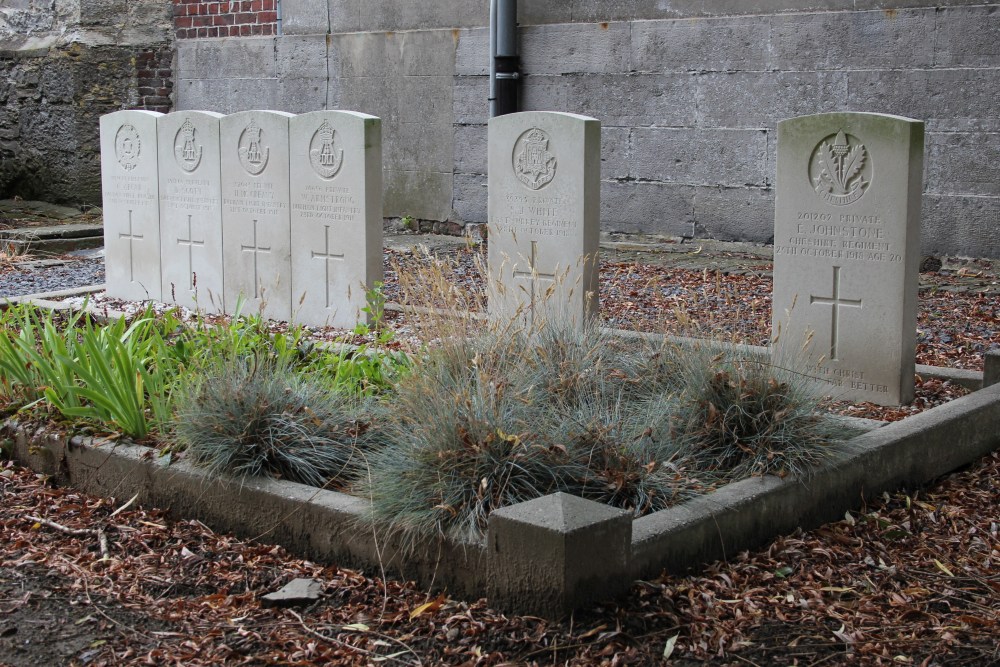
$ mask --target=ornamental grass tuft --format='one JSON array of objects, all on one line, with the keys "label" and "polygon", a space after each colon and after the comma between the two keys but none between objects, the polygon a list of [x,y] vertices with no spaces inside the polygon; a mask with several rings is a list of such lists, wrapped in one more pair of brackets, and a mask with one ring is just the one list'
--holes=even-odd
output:
[{"label": "ornamental grass tuft", "polygon": [[320,487],[330,484],[340,487],[350,480],[369,425],[364,402],[358,398],[333,391],[328,384],[274,361],[229,357],[205,366],[177,396],[173,439],[184,448],[193,461],[213,474],[243,477],[267,475]]},{"label": "ornamental grass tuft", "polygon": [[671,346],[642,340],[624,341],[601,333],[595,328],[551,327],[538,331],[486,326],[477,337],[455,336],[438,340],[411,374],[401,380],[380,429],[384,446],[372,454],[355,492],[372,500],[374,521],[417,539],[442,534],[461,541],[481,541],[487,528],[489,515],[496,509],[562,491],[644,514],[667,507],[691,495],[701,485],[688,475],[669,446],[654,442],[650,435],[670,399],[650,395],[649,389],[669,383],[664,377],[648,377],[649,370],[675,367],[661,360],[676,353]]},{"label": "ornamental grass tuft", "polygon": [[831,444],[852,433],[843,423],[817,412],[822,397],[805,375],[770,364],[770,359],[748,348],[732,347],[721,350],[708,345],[695,345],[684,359],[683,388],[671,419],[672,437],[698,470],[718,476],[727,481],[766,474],[803,476],[834,453]]}]

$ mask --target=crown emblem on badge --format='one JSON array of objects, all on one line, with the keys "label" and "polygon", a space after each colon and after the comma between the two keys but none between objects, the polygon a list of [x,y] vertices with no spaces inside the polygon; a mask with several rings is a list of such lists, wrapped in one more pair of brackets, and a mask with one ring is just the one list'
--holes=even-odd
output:
[{"label": "crown emblem on badge", "polygon": [[548,135],[542,130],[538,128],[532,128],[523,134],[515,144],[515,156],[513,164],[514,171],[519,181],[532,190],[538,190],[551,182],[555,175],[557,161],[555,156],[548,150],[550,142]]},{"label": "crown emblem on badge", "polygon": [[238,150],[240,161],[245,170],[252,175],[259,175],[266,167],[269,156],[269,147],[261,147],[263,131],[252,116],[250,122],[240,137]]},{"label": "crown emblem on badge", "polygon": [[343,159],[343,150],[336,145],[336,132],[329,122],[324,120],[320,127],[316,130],[310,143],[310,162],[315,172],[323,178],[333,178],[341,168]]},{"label": "crown emblem on badge", "polygon": [[196,128],[188,117],[182,125],[178,132],[175,142],[175,156],[180,167],[187,172],[192,172],[199,166],[202,155],[202,147],[197,145],[195,137],[196,133]]}]

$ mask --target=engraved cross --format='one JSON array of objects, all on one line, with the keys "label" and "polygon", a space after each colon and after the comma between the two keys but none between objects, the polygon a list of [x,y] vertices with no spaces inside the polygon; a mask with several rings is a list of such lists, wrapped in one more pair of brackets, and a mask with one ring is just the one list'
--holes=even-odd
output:
[{"label": "engraved cross", "polygon": [[254,274],[254,298],[260,298],[260,288],[258,262],[258,258],[259,254],[264,253],[268,254],[272,251],[270,247],[264,247],[259,245],[257,237],[257,229],[258,221],[253,219],[253,246],[242,245],[240,249],[244,252],[249,252],[253,254]]},{"label": "engraved cross", "polygon": [[188,247],[189,263],[188,265],[189,289],[194,289],[193,254],[193,247],[196,246],[204,247],[205,241],[199,241],[193,240],[192,215],[188,215],[188,238],[178,238],[177,243],[182,246],[186,245]]},{"label": "engraved cross", "polygon": [[840,296],[841,276],[841,267],[833,266],[833,292],[832,297],[824,297],[810,296],[810,304],[817,305],[832,305],[831,339],[830,360],[838,361],[839,345],[839,311],[841,307],[863,308],[863,300],[844,299]]},{"label": "engraved cross", "polygon": [[133,245],[134,241],[138,240],[140,241],[144,239],[144,235],[136,235],[133,230],[132,210],[128,210],[129,226],[129,230],[128,234],[120,233],[119,236],[120,239],[128,239],[129,245],[130,282],[135,282],[134,275],[134,262]]},{"label": "engraved cross", "polygon": [[326,304],[327,309],[331,306],[331,300],[330,287],[331,283],[330,270],[330,262],[334,260],[340,261],[344,261],[345,257],[344,253],[338,254],[332,254],[330,248],[330,225],[325,225],[325,249],[323,253],[312,251],[312,259],[323,259],[325,266]]},{"label": "engraved cross", "polygon": [[515,270],[513,274],[515,278],[526,278],[530,279],[530,296],[531,320],[533,325],[535,320],[535,310],[537,295],[537,285],[539,280],[548,280],[554,282],[556,278],[556,274],[544,273],[540,273],[537,269],[537,241],[531,241],[531,253],[528,271],[523,271]]}]

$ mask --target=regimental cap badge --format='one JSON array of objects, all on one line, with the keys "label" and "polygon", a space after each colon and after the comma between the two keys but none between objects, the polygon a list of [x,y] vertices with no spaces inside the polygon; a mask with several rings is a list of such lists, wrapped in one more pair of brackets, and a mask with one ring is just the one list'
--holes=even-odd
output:
[{"label": "regimental cap badge", "polygon": [[548,150],[550,145],[550,138],[541,128],[532,128],[521,135],[515,143],[513,165],[515,174],[519,181],[532,190],[540,189],[552,181],[556,173],[557,161],[555,156]]},{"label": "regimental cap badge", "polygon": [[240,137],[238,150],[240,162],[246,171],[252,175],[258,175],[263,172],[266,167],[269,156],[269,147],[262,146],[263,136],[263,130],[256,122],[255,118],[251,116],[250,121]]},{"label": "regimental cap badge", "polygon": [[343,160],[343,150],[338,144],[336,131],[325,119],[311,139],[309,150],[310,163],[314,171],[323,178],[332,179],[340,170]]},{"label": "regimental cap badge", "polygon": [[139,157],[141,153],[141,139],[138,131],[132,124],[123,124],[116,133],[115,142],[115,151],[116,157],[120,165],[127,171],[131,171],[137,166]]},{"label": "regimental cap badge", "polygon": [[857,138],[841,129],[835,135],[831,135],[822,140],[813,153],[810,159],[808,176],[814,189],[823,200],[832,205],[843,206],[853,203],[861,199],[867,191],[873,178],[873,167],[871,157],[865,145]]},{"label": "regimental cap badge", "polygon": [[202,155],[203,149],[196,141],[196,128],[188,117],[180,128],[175,138],[174,153],[179,166],[186,172],[193,172],[198,168]]}]

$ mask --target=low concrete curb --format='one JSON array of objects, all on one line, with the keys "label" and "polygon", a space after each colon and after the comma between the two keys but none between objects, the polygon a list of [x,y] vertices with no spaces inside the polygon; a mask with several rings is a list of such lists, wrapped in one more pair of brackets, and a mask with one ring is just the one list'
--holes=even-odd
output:
[{"label": "low concrete curb", "polygon": [[9,422],[4,429],[14,441],[14,459],[89,493],[126,498],[138,493],[139,502],[166,508],[179,516],[199,519],[214,529],[279,544],[304,557],[356,567],[381,568],[388,574],[469,599],[487,595],[496,607],[557,618],[595,600],[625,593],[634,579],[687,570],[761,544],[799,527],[807,529],[835,520],[885,491],[925,484],[1000,447],[1000,385],[994,386],[852,439],[847,452],[804,482],[771,477],[743,480],[679,506],[631,521],[618,510],[560,493],[493,513],[487,544],[453,544],[442,540],[414,543],[374,530],[363,521],[371,507],[366,500],[285,481],[214,479],[184,461],[168,465],[145,447],[20,428]]},{"label": "low concrete curb", "polygon": [[654,575],[663,570],[679,572],[702,563],[726,558],[799,528],[809,529],[842,517],[845,511],[859,507],[868,498],[876,497],[883,492],[924,484],[973,461],[1000,447],[1000,384],[972,394],[849,440],[849,451],[805,481],[768,477],[743,480],[684,504],[633,521],[631,573],[636,578]]},{"label": "low concrete curb", "polygon": [[435,585],[463,597],[479,597],[486,589],[488,568],[483,565],[486,551],[483,545],[457,545],[440,542],[414,544],[400,537],[377,532],[363,522],[371,507],[367,500],[286,481],[262,478],[239,480],[212,478],[184,460],[169,465],[146,446],[41,431],[29,431],[10,422],[3,428],[13,440],[14,459],[65,484],[96,495],[126,498],[138,494],[137,502],[166,509],[180,517],[197,519],[219,532],[232,532],[243,537],[279,544],[304,557],[354,567],[383,567],[388,575]]}]

